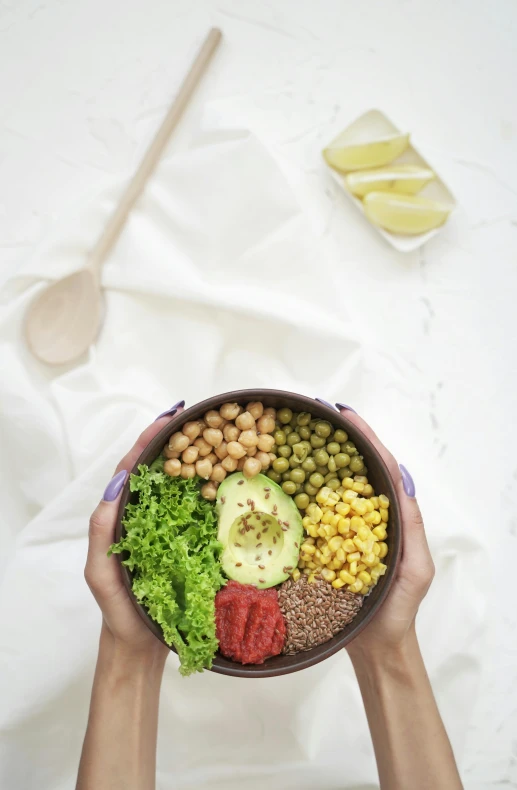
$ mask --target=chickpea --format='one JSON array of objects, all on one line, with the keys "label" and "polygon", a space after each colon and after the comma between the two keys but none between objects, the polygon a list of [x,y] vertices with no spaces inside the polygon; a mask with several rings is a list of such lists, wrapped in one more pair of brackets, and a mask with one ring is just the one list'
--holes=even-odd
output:
[{"label": "chickpea", "polygon": [[255,456],[256,459],[260,461],[263,470],[267,470],[271,463],[268,453],[262,451],[258,451]]},{"label": "chickpea", "polygon": [[202,486],[201,490],[201,494],[203,498],[210,501],[215,501],[217,494],[217,488],[214,482],[207,482]]},{"label": "chickpea", "polygon": [[247,458],[243,466],[243,473],[245,477],[250,478],[255,476],[261,472],[262,468],[261,462],[255,458]]},{"label": "chickpea", "polygon": [[218,411],[210,410],[204,415],[204,419],[207,425],[211,428],[220,428],[223,422],[223,418]]},{"label": "chickpea", "polygon": [[206,459],[209,460],[212,465],[217,464],[219,460],[215,452],[211,452],[210,454],[206,456]]},{"label": "chickpea", "polygon": [[223,434],[221,430],[214,428],[206,428],[203,432],[203,437],[205,441],[213,447],[218,447],[222,443],[223,439]]},{"label": "chickpea", "polygon": [[236,471],[238,463],[237,459],[234,458],[228,455],[221,461],[221,466],[229,473]]},{"label": "chickpea", "polygon": [[163,449],[163,455],[168,459],[175,459],[179,458],[180,453],[176,451],[170,449],[168,444],[167,443]]},{"label": "chickpea", "polygon": [[224,468],[221,464],[215,464],[213,467],[211,477],[210,475],[210,480],[221,483],[225,478],[227,474],[226,470]]},{"label": "chickpea", "polygon": [[269,407],[264,409],[264,413],[263,411],[264,416],[271,416],[276,422],[276,418],[277,414],[276,409],[272,408],[273,407]]},{"label": "chickpea", "polygon": [[246,406],[246,411],[250,413],[255,420],[259,419],[262,415],[264,410],[263,404],[259,402],[251,402]]},{"label": "chickpea", "polygon": [[194,441],[194,446],[199,449],[199,454],[202,458],[206,456],[212,451],[212,447],[204,438],[200,437]]},{"label": "chickpea", "polygon": [[200,423],[197,421],[189,421],[183,426],[182,431],[189,439],[192,444],[200,434],[202,429]]},{"label": "chickpea", "polygon": [[202,478],[208,480],[212,472],[213,467],[211,462],[207,458],[203,458],[200,460],[198,460],[195,466],[195,472]]},{"label": "chickpea", "polygon": [[221,417],[227,420],[234,420],[239,414],[239,405],[236,403],[224,403],[220,409],[220,413]]},{"label": "chickpea", "polygon": [[179,476],[181,471],[182,465],[179,459],[168,459],[164,464],[164,471],[167,475],[172,476]]},{"label": "chickpea", "polygon": [[185,434],[178,432],[173,434],[169,440],[169,448],[174,451],[181,452],[189,446],[191,442],[189,438]]},{"label": "chickpea", "polygon": [[223,433],[224,439],[228,442],[237,441],[240,435],[240,431],[233,423],[229,423],[223,427]]},{"label": "chickpea", "polygon": [[239,459],[237,463],[237,471],[238,471],[242,472],[244,467],[245,461],[249,459],[246,458],[244,457],[240,459]]},{"label": "chickpea", "polygon": [[268,453],[271,463],[278,457],[275,453],[271,452]]},{"label": "chickpea", "polygon": [[196,471],[194,464],[185,464],[185,463],[181,465],[181,471],[180,473],[182,478],[187,479],[195,477]]},{"label": "chickpea", "polygon": [[223,459],[228,455],[227,442],[223,440],[223,441],[219,446],[219,447],[215,449],[215,454],[219,460]]},{"label": "chickpea", "polygon": [[243,430],[239,437],[239,443],[245,447],[256,447],[258,443],[258,438],[257,434],[255,430]]},{"label": "chickpea", "polygon": [[275,420],[272,415],[267,414],[263,413],[265,414],[257,421],[257,427],[258,431],[262,434],[269,434],[273,432],[275,428]]},{"label": "chickpea", "polygon": [[257,452],[257,446],[247,447],[247,451],[246,453],[248,457],[251,456],[255,456]]},{"label": "chickpea", "polygon": [[199,451],[198,447],[193,446],[189,446],[183,451],[182,455],[182,459],[184,463],[188,464],[192,464],[196,462],[198,458]]},{"label": "chickpea", "polygon": [[247,411],[245,411],[236,418],[235,424],[239,429],[243,431],[255,428],[255,420],[251,414]]},{"label": "chickpea", "polygon": [[227,446],[228,453],[232,458],[239,459],[246,455],[246,450],[240,443],[235,441],[230,441]]},{"label": "chickpea", "polygon": [[269,434],[261,434],[258,438],[258,443],[257,445],[259,450],[267,453],[271,452],[273,447],[275,443],[274,437]]}]

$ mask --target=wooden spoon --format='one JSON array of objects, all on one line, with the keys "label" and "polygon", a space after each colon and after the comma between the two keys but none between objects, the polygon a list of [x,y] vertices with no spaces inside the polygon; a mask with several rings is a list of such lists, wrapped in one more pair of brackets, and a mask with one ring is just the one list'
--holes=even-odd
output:
[{"label": "wooden spoon", "polygon": [[55,282],[40,292],[28,309],[25,320],[25,335],[32,353],[43,362],[55,365],[69,363],[81,356],[95,340],[100,328],[102,312],[101,271],[108,255],[118,238],[130,211],[142,192],[187,104],[222,36],[221,32],[215,28],[210,31],[151,145],[92,252],[84,268]]}]

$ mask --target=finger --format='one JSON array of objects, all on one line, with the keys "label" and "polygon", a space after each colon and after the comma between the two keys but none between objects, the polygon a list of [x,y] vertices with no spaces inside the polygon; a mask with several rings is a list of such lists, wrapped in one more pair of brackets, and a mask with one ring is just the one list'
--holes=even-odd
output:
[{"label": "finger", "polygon": [[127,454],[122,459],[116,467],[116,473],[124,469],[130,471],[133,467],[144,450],[152,440],[172,418],[184,410],[184,400],[180,404],[157,418],[157,420],[147,427],[138,438],[135,444]]},{"label": "finger", "polygon": [[109,598],[120,587],[120,576],[119,569],[114,557],[108,555],[108,551],[115,538],[115,525],[120,495],[129,474],[125,469],[113,476],[104,493],[103,498],[92,514],[89,524],[89,539],[87,560],[85,570],[85,578],[96,599]]}]

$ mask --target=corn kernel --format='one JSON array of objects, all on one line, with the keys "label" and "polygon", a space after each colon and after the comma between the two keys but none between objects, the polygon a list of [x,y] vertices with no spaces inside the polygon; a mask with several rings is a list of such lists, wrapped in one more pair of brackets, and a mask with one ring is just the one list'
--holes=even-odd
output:
[{"label": "corn kernel", "polygon": [[316,577],[314,573],[311,573],[308,578],[308,583],[314,583]]},{"label": "corn kernel", "polygon": [[333,505],[337,504],[340,500],[340,495],[335,492],[336,491],[331,491],[330,496],[329,494],[328,498],[333,504]]},{"label": "corn kernel", "polygon": [[305,561],[302,559],[300,559],[298,563],[298,568],[301,570],[305,568]]},{"label": "corn kernel", "polygon": [[338,531],[341,535],[345,536],[350,530],[350,519],[341,517],[340,521],[338,524]]},{"label": "corn kernel", "polygon": [[358,493],[362,493],[364,490],[364,483],[357,482],[353,482],[352,490],[357,492]]},{"label": "corn kernel", "polygon": [[379,502],[379,498],[375,496],[370,497],[370,501],[375,509],[378,509],[380,506]]},{"label": "corn kernel", "polygon": [[301,560],[304,562],[308,562],[312,561],[312,556],[308,554],[302,554],[301,556]]},{"label": "corn kernel", "polygon": [[358,475],[354,475],[354,481],[366,484],[368,483],[368,480],[366,476]]},{"label": "corn kernel", "polygon": [[306,514],[312,521],[312,522],[316,524],[320,521],[323,514],[321,508],[320,509],[316,503],[310,503],[306,510]]},{"label": "corn kernel", "polygon": [[381,520],[385,523],[387,523],[389,519],[389,513],[388,509],[384,508],[379,508],[379,512],[381,516]]},{"label": "corn kernel", "polygon": [[295,568],[292,573],[292,577],[295,582],[299,580],[301,575],[300,570],[297,568]]},{"label": "corn kernel", "polygon": [[387,532],[384,526],[385,525],[379,525],[372,530],[373,535],[377,537],[379,540],[383,540],[387,537]]},{"label": "corn kernel", "polygon": [[330,525],[331,523],[331,525],[336,527],[337,529],[339,523],[341,519],[341,515],[334,513],[331,517]]},{"label": "corn kernel", "polygon": [[304,569],[303,570],[303,575],[309,576],[312,572],[310,569],[306,568]]},{"label": "corn kernel", "polygon": [[326,535],[325,526],[323,525],[319,527],[318,528],[317,532],[320,537],[325,538],[326,538]]},{"label": "corn kernel", "polygon": [[384,575],[386,573],[387,567],[385,564],[381,563],[379,563],[378,566],[380,575]]},{"label": "corn kernel", "polygon": [[322,569],[321,574],[322,578],[326,580],[324,581],[330,582],[334,581],[336,578],[336,574],[333,570],[327,569]]},{"label": "corn kernel", "polygon": [[375,566],[377,567],[372,568],[370,572],[371,577],[373,584],[377,583],[378,580],[380,575],[379,566]]},{"label": "corn kernel", "polygon": [[364,516],[368,511],[368,504],[367,500],[358,497],[352,504],[352,507],[357,515]]},{"label": "corn kernel", "polygon": [[360,572],[365,570],[366,569],[366,565],[363,564],[365,563],[359,563],[357,566],[357,571]]},{"label": "corn kernel", "polygon": [[388,551],[388,547],[386,543],[385,542],[381,542],[378,544],[379,548],[379,558],[382,559],[387,555]]},{"label": "corn kernel", "polygon": [[312,570],[315,570],[318,566],[314,561],[310,561],[306,563],[307,567]]},{"label": "corn kernel", "polygon": [[367,595],[370,589],[368,585],[363,585],[363,586],[359,592],[362,595]]},{"label": "corn kernel", "polygon": [[343,548],[339,548],[336,552],[335,558],[337,562],[344,563],[346,560],[346,556],[345,552]]},{"label": "corn kernel", "polygon": [[357,574],[357,577],[362,580],[363,584],[368,585],[371,583],[371,578],[370,574],[366,571],[361,571],[361,572]]},{"label": "corn kernel", "polygon": [[359,551],[355,551],[353,552],[348,554],[347,557],[347,562],[358,561],[361,559],[361,555]]},{"label": "corn kernel", "polygon": [[[339,578],[345,583],[350,585],[355,583],[356,581],[355,577],[353,576],[348,572],[344,570],[341,570],[339,574]],[[362,587],[362,583],[361,581],[361,585]]]},{"label": "corn kernel", "polygon": [[338,534],[338,530],[337,526],[334,526],[330,524],[329,524],[325,526],[326,537],[330,538],[337,535]]},{"label": "corn kernel", "polygon": [[347,539],[343,541],[343,545],[342,547],[344,551],[348,554],[348,553],[355,552],[356,548],[354,541],[350,539]]},{"label": "corn kernel", "polygon": [[350,528],[355,531],[358,532],[359,528],[365,525],[365,522],[363,518],[359,516],[353,516],[350,520]]},{"label": "corn kernel", "polygon": [[312,558],[313,560],[318,559],[316,560],[321,560],[322,556],[322,553],[320,549],[318,548],[315,552],[314,558]]},{"label": "corn kernel", "polygon": [[332,514],[330,510],[323,514],[321,521],[321,523],[326,525],[330,523],[330,518],[331,520]]},{"label": "corn kernel", "polygon": [[353,561],[349,563],[349,571],[352,576],[356,576],[357,574],[357,561]]},{"label": "corn kernel", "polygon": [[309,527],[308,527],[307,531],[311,537],[316,538],[318,535],[318,525],[313,525]]},{"label": "corn kernel", "polygon": [[333,552],[337,552],[337,550],[341,547],[343,542],[343,538],[338,535],[333,537],[329,540],[328,545],[331,551]]},{"label": "corn kernel", "polygon": [[375,543],[373,547],[373,553],[377,556],[381,555],[380,554],[380,550],[379,543]]},{"label": "corn kernel", "polygon": [[366,500],[366,512],[372,512],[374,509],[374,507],[371,501],[372,500]]},{"label": "corn kernel", "polygon": [[371,553],[365,554],[363,557],[363,563],[368,567],[372,567],[377,564],[378,564],[379,560],[378,559],[373,552]]},{"label": "corn kernel", "polygon": [[352,489],[354,481],[351,477],[345,477],[342,481],[342,486],[346,489]]},{"label": "corn kernel", "polygon": [[367,526],[360,526],[357,532],[357,536],[362,540],[365,541],[369,539],[371,535],[371,533]]},{"label": "corn kernel", "polygon": [[343,495],[343,501],[350,503],[353,500],[358,497],[358,496],[357,492],[350,490],[346,490]]},{"label": "corn kernel", "polygon": [[310,555],[315,553],[316,549],[314,545],[304,542],[301,546],[301,551],[305,553]]},{"label": "corn kernel", "polygon": [[327,568],[328,568],[335,571],[337,570],[341,570],[343,564],[336,559],[333,559],[332,561],[327,564]]},{"label": "corn kernel", "polygon": [[331,491],[328,487],[324,487],[320,489],[316,495],[316,502],[321,503],[325,503]]},{"label": "corn kernel", "polygon": [[[359,580],[358,580],[353,583],[348,585],[348,590],[354,593],[359,593],[363,586],[363,583]],[[310,581],[310,576],[309,579]]]},{"label": "corn kernel", "polygon": [[373,493],[373,488],[370,484],[366,484],[364,489],[363,494],[366,497],[371,497]]},{"label": "corn kernel", "polygon": [[336,579],[332,582],[332,586],[336,589],[339,589],[346,585],[345,584],[340,578]]},{"label": "corn kernel", "polygon": [[339,514],[344,517],[345,516],[350,512],[350,506],[348,503],[342,502],[338,502],[335,507],[335,511]]},{"label": "corn kernel", "polygon": [[373,551],[373,547],[375,542],[373,538],[369,539],[363,542],[363,552],[367,554],[371,554]]},{"label": "corn kernel", "polygon": [[359,537],[353,537],[353,542],[356,548],[360,551],[364,551],[364,544]]},{"label": "corn kernel", "polygon": [[378,497],[380,507],[385,508],[389,508],[389,503],[390,505],[389,498],[382,494]]}]

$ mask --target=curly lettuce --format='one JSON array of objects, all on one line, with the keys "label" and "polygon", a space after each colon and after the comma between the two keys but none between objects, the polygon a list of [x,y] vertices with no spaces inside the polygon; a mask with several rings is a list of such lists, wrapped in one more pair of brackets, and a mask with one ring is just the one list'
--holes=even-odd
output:
[{"label": "curly lettuce", "polygon": [[213,506],[200,496],[199,480],[168,476],[162,472],[163,459],[159,459],[150,467],[141,464],[138,475],[132,475],[130,483],[131,491],[138,493],[138,503],[127,505],[124,523],[126,535],[110,548],[111,553],[129,552],[123,561],[133,574],[132,589],[138,601],[145,606],[150,615],[161,627],[166,643],[176,649],[180,660],[180,673],[185,676],[212,666],[213,657],[218,647],[215,631],[215,595],[224,582],[219,559],[222,547],[217,538],[217,520]]}]

